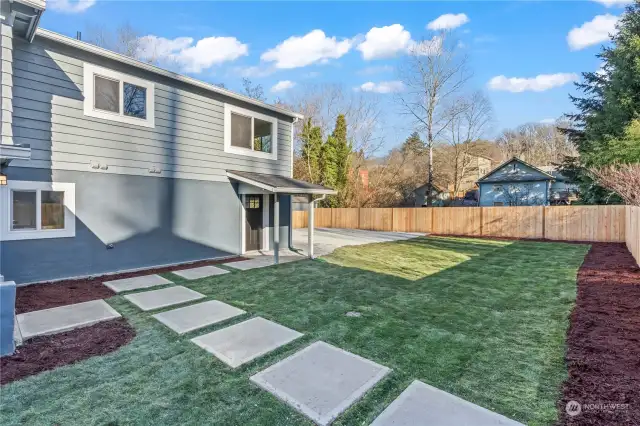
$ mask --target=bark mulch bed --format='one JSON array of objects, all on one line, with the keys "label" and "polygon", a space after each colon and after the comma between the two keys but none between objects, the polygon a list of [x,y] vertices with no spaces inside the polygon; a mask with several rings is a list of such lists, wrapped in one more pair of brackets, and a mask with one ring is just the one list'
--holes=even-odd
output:
[{"label": "bark mulch bed", "polygon": [[205,260],[177,265],[109,275],[94,276],[81,279],[72,279],[41,283],[18,287],[16,298],[16,313],[18,314],[72,304],[113,297],[116,293],[103,285],[103,281],[107,281],[158,273],[162,273],[202,266],[233,262],[247,259],[241,257],[236,257],[217,260]]},{"label": "bark mulch bed", "polygon": [[93,357],[108,354],[129,343],[135,337],[135,330],[122,318],[106,321],[87,327],[49,336],[36,337],[25,342],[13,355],[0,358],[0,384],[2,385],[49,370]]},{"label": "bark mulch bed", "polygon": [[[576,305],[571,315],[571,322],[567,340],[567,360],[569,376],[564,385],[562,398],[558,404],[561,425],[640,425],[640,269],[623,243],[594,243],[578,273]],[[565,413],[568,401],[575,401],[581,404],[581,413],[573,416]]]}]

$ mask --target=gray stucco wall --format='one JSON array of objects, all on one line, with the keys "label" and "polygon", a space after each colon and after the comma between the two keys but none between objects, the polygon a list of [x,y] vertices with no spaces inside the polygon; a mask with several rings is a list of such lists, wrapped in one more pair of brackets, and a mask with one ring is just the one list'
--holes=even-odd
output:
[{"label": "gray stucco wall", "polygon": [[[10,180],[75,183],[76,225],[76,237],[68,238],[4,241],[0,243],[0,269],[7,280],[14,280],[17,284],[97,274],[219,257],[241,253],[241,204],[236,184],[182,179],[174,179],[14,167],[2,169]],[[280,239],[282,248],[289,248],[290,196],[281,196],[280,209]],[[270,198],[270,235],[273,240],[273,196]],[[107,249],[107,244],[114,244],[114,249]]]},{"label": "gray stucco wall", "polygon": [[[13,166],[81,171],[88,171],[90,161],[107,166],[107,170],[98,170],[99,173],[150,176],[150,168],[158,168],[162,173],[156,176],[226,182],[226,169],[291,176],[291,140],[292,118],[218,94],[126,65],[36,36],[32,44],[15,39],[13,55],[13,131],[15,143],[30,144],[32,148],[32,160],[16,162]],[[153,82],[155,87],[155,128],[148,128],[84,115],[84,63],[93,64]],[[224,152],[224,103],[230,104],[278,118],[277,160],[252,157]]]},{"label": "gray stucco wall", "polygon": [[[8,241],[1,242],[0,255],[1,269],[6,279],[22,283],[101,273],[209,258],[240,253],[240,202],[233,184],[228,183],[79,172],[10,167],[3,170],[11,180],[51,181],[75,183],[76,219],[76,237],[72,238]],[[107,250],[106,245],[113,243],[115,248]]]}]

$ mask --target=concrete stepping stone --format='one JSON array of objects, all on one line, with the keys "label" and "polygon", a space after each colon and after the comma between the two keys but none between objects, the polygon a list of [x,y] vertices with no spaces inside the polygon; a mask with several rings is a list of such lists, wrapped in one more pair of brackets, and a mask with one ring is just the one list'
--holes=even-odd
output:
[{"label": "concrete stepping stone", "polygon": [[179,334],[183,334],[203,327],[221,322],[245,313],[245,311],[216,300],[212,300],[168,311],[153,315],[156,319]]},{"label": "concrete stepping stone", "polygon": [[[229,267],[241,270],[248,270],[258,268],[266,267],[274,265],[274,258],[271,256],[260,256],[251,259],[226,263],[225,265]],[[298,255],[289,255],[285,256],[281,256],[279,259],[280,264],[301,260],[305,259],[305,257]]]},{"label": "concrete stepping stone", "polygon": [[371,388],[392,370],[386,367],[323,342],[317,342],[249,378],[252,382],[274,395],[314,421],[321,426],[328,425],[344,411],[357,401]]},{"label": "concrete stepping stone", "polygon": [[70,305],[30,312],[17,315],[16,318],[23,340],[37,336],[53,334],[59,333],[82,327],[90,326],[96,323],[121,317],[119,313],[103,300],[94,300]]},{"label": "concrete stepping stone", "polygon": [[302,336],[303,334],[261,317],[258,317],[191,339],[192,342],[211,353],[230,367],[236,368],[280,347]]},{"label": "concrete stepping stone", "polygon": [[525,426],[520,423],[467,401],[417,380],[415,381],[375,419],[371,426],[429,426],[433,425],[446,426],[492,426],[496,425]]},{"label": "concrete stepping stone", "polygon": [[165,307],[184,303],[200,299],[206,296],[183,286],[174,286],[172,287],[126,295],[123,297],[144,311],[154,310]]},{"label": "concrete stepping stone", "polygon": [[112,290],[117,293],[134,290],[143,289],[156,286],[169,284],[173,284],[173,282],[156,274],[151,275],[141,276],[104,282],[103,284]]},{"label": "concrete stepping stone", "polygon": [[172,273],[189,280],[193,280],[221,274],[229,273],[229,271],[213,266],[203,266],[194,268],[175,271],[172,271]]}]

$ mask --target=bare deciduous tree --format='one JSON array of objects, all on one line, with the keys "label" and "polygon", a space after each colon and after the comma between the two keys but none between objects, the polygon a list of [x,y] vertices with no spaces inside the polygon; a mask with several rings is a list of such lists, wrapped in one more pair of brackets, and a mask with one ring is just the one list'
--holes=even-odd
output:
[{"label": "bare deciduous tree", "polygon": [[623,199],[626,204],[640,206],[640,164],[637,163],[633,164],[615,165],[599,169],[592,169],[591,171],[598,183],[607,189],[618,194]]},{"label": "bare deciduous tree", "polygon": [[266,102],[266,98],[264,94],[264,90],[261,84],[253,84],[251,80],[245,77],[242,80],[243,89],[246,95],[259,101]]},{"label": "bare deciduous tree", "polygon": [[156,64],[158,61],[158,56],[146,54],[141,56],[140,46],[141,48],[140,34],[128,23],[124,23],[112,31],[102,25],[94,26],[88,26],[87,31],[87,37],[86,41],[98,46],[130,57],[135,59],[142,60],[149,63]]},{"label": "bare deciduous tree", "polygon": [[566,135],[559,129],[566,126],[566,123],[560,122],[555,124],[529,123],[516,128],[503,131],[501,135],[497,138],[496,143],[502,152],[504,160],[513,157],[518,157],[534,165],[541,166],[552,164],[560,164],[568,156],[577,156],[577,151]]},{"label": "bare deciduous tree", "polygon": [[447,141],[450,146],[449,150],[443,151],[444,157],[451,171],[451,180],[455,195],[460,191],[462,182],[466,179],[478,174],[478,166],[475,160],[479,154],[475,141],[482,137],[488,129],[493,117],[493,111],[491,103],[484,93],[477,91],[471,95],[456,99],[448,108],[446,114],[450,115],[449,127],[445,131]]},{"label": "bare deciduous tree", "polygon": [[426,134],[426,144],[429,155],[429,161],[427,185],[427,204],[431,205],[433,200],[432,193],[433,183],[433,151],[434,143],[442,138],[443,134],[458,114],[452,114],[451,104],[453,100],[464,87],[471,75],[467,67],[467,57],[458,49],[458,45],[448,34],[443,32],[432,39],[423,41],[415,44],[400,71],[400,76],[405,88],[397,97],[404,113],[412,117],[417,128]]},{"label": "bare deciduous tree", "polygon": [[[371,158],[384,142],[378,131],[382,125],[382,111],[377,97],[371,94],[351,91],[338,84],[311,84],[301,86],[290,94],[286,103],[290,105],[290,109],[301,113],[307,118],[311,118],[314,124],[322,129],[323,134],[329,134],[332,130],[338,115],[343,113],[348,124],[348,139],[352,142],[354,151],[364,159]],[[300,149],[299,141],[296,141],[295,151],[299,153]],[[297,130],[301,129],[303,123],[299,122]]]}]

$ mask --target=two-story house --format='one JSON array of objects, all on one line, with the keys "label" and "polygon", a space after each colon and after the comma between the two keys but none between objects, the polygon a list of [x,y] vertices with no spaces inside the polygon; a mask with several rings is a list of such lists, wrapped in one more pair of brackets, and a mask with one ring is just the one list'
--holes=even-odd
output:
[{"label": "two-story house", "polygon": [[1,65],[2,103],[0,157],[0,276],[22,283],[90,275],[236,255],[250,251],[287,248],[291,240],[291,194],[304,195],[310,200],[315,194],[335,193],[327,188],[292,179],[293,127],[299,114],[37,27],[45,6],[44,0],[16,0],[1,2]]}]

